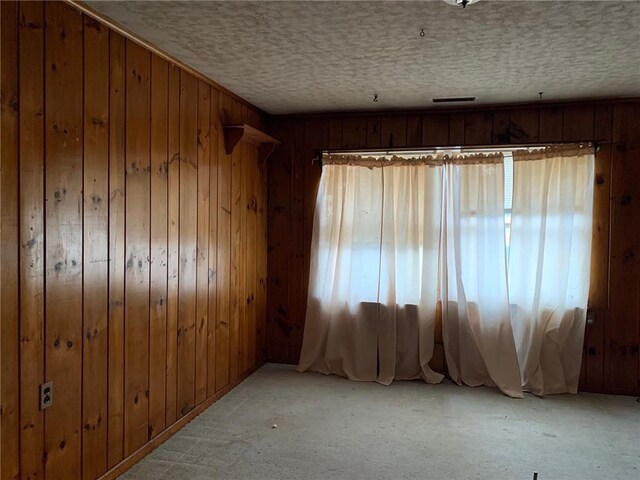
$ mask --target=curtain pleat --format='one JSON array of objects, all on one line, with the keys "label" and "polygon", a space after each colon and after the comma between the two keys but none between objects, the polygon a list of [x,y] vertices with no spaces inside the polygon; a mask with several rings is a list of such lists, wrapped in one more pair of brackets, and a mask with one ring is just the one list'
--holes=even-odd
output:
[{"label": "curtain pleat", "polygon": [[573,150],[549,150],[538,152],[514,152],[514,188],[510,251],[509,256],[509,289],[515,337],[524,389],[539,395],[556,393],[577,392],[580,371],[589,286],[593,197],[594,156],[587,148]]},{"label": "curtain pleat", "polygon": [[371,169],[345,164],[324,165],[316,206],[312,244],[309,295],[299,370],[338,374],[354,380],[375,381],[388,385],[395,379],[423,379],[434,384],[442,380],[442,376],[427,366],[433,354],[438,282],[437,278],[442,189],[442,166],[427,164],[408,166],[392,165]]},{"label": "curtain pleat", "polygon": [[444,258],[441,275],[443,314],[442,318],[444,347],[449,373],[454,381],[472,386],[486,385],[497,386],[506,394],[513,397],[522,397],[517,357],[512,331],[507,284],[505,245],[503,169],[502,162],[488,165],[476,164],[446,164],[444,218],[442,232],[442,254]]},{"label": "curtain pleat", "polygon": [[505,240],[504,168],[502,154],[373,157],[336,154],[326,157],[316,203],[312,241],[309,290],[302,350],[298,370],[341,375],[354,380],[390,383],[395,379],[420,379],[437,384],[443,377],[428,366],[433,355],[437,308],[441,308],[444,349],[450,377],[459,384],[496,386],[510,397],[522,397],[523,389],[538,394],[576,392],[580,368],[588,292],[593,192],[593,154],[584,145],[515,152],[510,245]]}]

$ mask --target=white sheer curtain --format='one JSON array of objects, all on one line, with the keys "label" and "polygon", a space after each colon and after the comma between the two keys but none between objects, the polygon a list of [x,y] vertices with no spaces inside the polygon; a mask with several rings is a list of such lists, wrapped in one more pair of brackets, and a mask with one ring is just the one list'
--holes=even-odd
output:
[{"label": "white sheer curtain", "polygon": [[523,389],[538,394],[576,392],[579,377],[589,282],[594,158],[588,147],[566,146],[514,153],[513,201],[509,250],[505,244],[504,166],[502,153],[411,158],[366,158],[350,155],[330,155],[324,166],[316,206],[311,255],[310,283],[302,351],[298,369],[338,374],[352,379],[390,384],[394,379],[421,379],[435,384],[443,377],[429,368],[434,346],[436,312],[441,301],[444,348],[449,374],[458,384],[496,386],[509,396],[521,398]]},{"label": "white sheer curtain", "polygon": [[442,234],[442,313],[444,347],[449,373],[454,381],[472,386],[485,385],[498,386],[505,394],[515,397],[522,397],[520,376],[510,317],[505,251],[504,192],[503,156],[497,153],[478,160],[462,160],[446,164],[444,214]]},{"label": "white sheer curtain", "polygon": [[427,365],[433,354],[437,301],[439,240],[442,193],[442,161],[429,157],[408,162],[401,160],[368,162],[362,158],[352,165],[352,159],[335,156],[324,164],[317,200],[312,245],[309,296],[299,371],[310,370],[325,373],[335,373],[356,380],[374,380],[387,385],[394,379],[420,379],[437,384],[443,377]]},{"label": "white sheer curtain", "polygon": [[514,151],[513,207],[509,261],[509,290],[515,338],[524,389],[539,395],[577,391],[581,362],[589,285],[593,196],[594,157],[589,148],[573,148],[560,147],[537,151]]}]

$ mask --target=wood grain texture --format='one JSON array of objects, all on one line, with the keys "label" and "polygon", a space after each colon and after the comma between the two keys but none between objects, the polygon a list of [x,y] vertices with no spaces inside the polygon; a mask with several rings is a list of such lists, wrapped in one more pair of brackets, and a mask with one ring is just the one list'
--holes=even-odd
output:
[{"label": "wood grain texture", "polygon": [[149,411],[149,327],[150,307],[149,300],[150,278],[150,170],[150,91],[151,57],[150,53],[131,41],[126,41],[126,172],[125,227],[126,255],[125,278],[125,374],[124,387],[125,409],[124,424],[125,436],[124,447],[126,457],[148,441]]},{"label": "wood grain texture", "polygon": [[150,138],[151,158],[150,201],[151,207],[150,230],[151,239],[150,252],[151,257],[150,272],[150,293],[149,346],[149,438],[156,436],[165,428],[166,414],[166,373],[163,367],[166,363],[167,341],[167,291],[168,239],[168,169],[169,165],[168,144],[168,65],[166,60],[152,54],[151,63],[151,73]]},{"label": "wood grain texture", "polygon": [[562,140],[563,130],[563,117],[564,109],[561,107],[546,107],[540,109],[539,128],[539,141],[546,142],[557,142]]},{"label": "wood grain texture", "polygon": [[109,208],[109,77],[103,74],[109,67],[109,31],[94,20],[84,17],[84,167],[83,263],[83,333],[84,337],[82,367],[83,371],[82,436],[82,475],[84,479],[91,480],[107,471],[107,417],[108,361],[108,332]]},{"label": "wood grain texture", "polygon": [[180,198],[180,69],[170,64],[168,80],[168,131],[167,135],[168,149],[168,229],[167,236],[168,246],[167,261],[167,313],[166,366],[166,415],[165,422],[167,426],[174,423],[178,417],[177,398],[177,385],[178,351],[177,346],[178,332],[179,304],[178,300],[179,290],[179,271],[180,267],[179,252]]},{"label": "wood grain texture", "polygon": [[276,148],[269,161],[268,210],[268,250],[267,323],[267,358],[276,362],[288,362],[287,345],[287,339],[291,329],[290,313],[291,305],[289,294],[290,276],[291,272],[288,266],[288,258],[291,247],[290,229],[291,219],[292,153],[292,124],[286,121],[275,126],[272,133],[282,141],[283,145]]},{"label": "wood grain texture", "polygon": [[[596,167],[591,287],[589,304],[595,315],[595,322],[587,327],[584,346],[584,364],[580,389],[599,392],[623,393],[640,392],[640,387],[633,387],[639,363],[636,332],[640,327],[635,289],[631,295],[623,292],[621,277],[626,285],[638,285],[631,271],[638,235],[629,219],[635,214],[631,206],[636,184],[631,184],[636,165],[634,145],[639,135],[631,126],[637,102],[593,102],[486,107],[475,110],[438,110],[401,113],[351,113],[273,117],[270,133],[283,142],[270,161],[269,204],[267,327],[267,359],[274,361],[297,363],[301,343],[293,333],[297,321],[303,320],[309,279],[308,267],[315,201],[321,169],[309,161],[317,151],[330,148],[358,148],[363,137],[358,125],[367,124],[366,148],[387,147],[391,119],[406,118],[406,145],[414,147],[497,144],[523,144],[545,142],[600,141],[600,150],[596,156]],[[304,187],[302,197],[304,208],[304,235],[298,235],[299,182],[297,173],[300,161],[304,170]],[[441,346],[437,344],[431,365],[440,371],[447,371]],[[415,116],[421,116],[421,144],[414,144],[418,122]],[[302,153],[297,146],[300,134],[305,138]],[[612,126],[618,129],[618,142],[612,139]],[[304,134],[297,130],[299,121],[304,122]],[[298,272],[302,272],[301,289]],[[632,332],[625,338],[622,331]],[[302,250],[303,258],[297,256]]]},{"label": "wood grain texture", "polygon": [[382,116],[381,130],[382,146],[386,148],[404,148],[407,144],[407,117],[404,115],[395,115],[391,116]]},{"label": "wood grain texture", "polygon": [[464,128],[465,130],[464,135],[465,143],[472,145],[487,145],[492,143],[493,133],[493,116],[492,112],[470,112],[465,114],[464,123],[465,121]]},{"label": "wood grain texture", "polygon": [[[19,6],[19,63],[23,68],[19,69],[20,112],[20,145],[19,189],[20,195],[20,258],[20,394],[21,398],[20,417],[21,434],[20,470],[23,478],[43,478],[42,452],[44,447],[44,419],[36,393],[44,379],[44,363],[40,360],[44,358],[44,210],[42,199],[44,194],[44,5],[39,2],[21,2]],[[6,284],[3,278],[3,289]]]},{"label": "wood grain texture", "polygon": [[180,89],[180,188],[179,255],[180,262],[179,273],[178,324],[178,337],[177,342],[178,356],[177,397],[178,417],[182,416],[195,407],[195,345],[196,299],[197,219],[197,178],[198,174],[197,155],[197,114],[198,108],[197,79],[186,72],[181,72]]},{"label": "wood grain texture", "polygon": [[[218,149],[223,148],[217,88],[124,37],[65,2],[6,2],[0,6],[1,29],[0,248],[0,368],[0,478],[94,479],[124,467],[150,443],[175,431],[184,412],[211,401],[230,389],[229,365],[237,367],[236,379],[265,360],[258,352],[258,329],[265,323],[250,311],[237,326],[236,350],[216,348],[217,289],[227,289],[227,317],[230,286],[230,229],[227,225],[224,250],[218,250]],[[241,226],[236,257],[242,280],[238,298],[246,302],[266,274],[266,248],[264,214],[261,237],[258,233],[258,204],[266,216],[266,179],[262,177],[262,197],[255,199],[256,211],[245,208],[256,196],[257,150],[243,144],[236,160],[242,169],[237,223]],[[264,129],[264,117],[258,110],[226,96],[230,111],[242,120]],[[42,412],[39,407],[39,385],[48,380],[54,381],[54,404]],[[231,163],[226,163],[226,207],[230,213]],[[226,367],[222,385],[216,390],[218,364]],[[226,265],[226,275],[217,276],[218,255]],[[178,327],[186,334],[178,345]],[[255,259],[247,269],[247,258]]]},{"label": "wood grain texture", "polygon": [[509,132],[509,142],[516,144],[520,143],[537,142],[539,139],[539,123],[540,111],[536,108],[518,108],[510,111]]},{"label": "wood grain texture", "polygon": [[108,465],[109,469],[124,459],[124,303],[125,237],[125,195],[126,191],[125,178],[125,130],[126,126],[125,121],[125,41],[123,37],[111,31],[110,35],[109,96],[109,270],[108,291],[109,299],[108,352]]},{"label": "wood grain texture", "polygon": [[[218,235],[217,264],[217,313],[215,333],[216,340],[215,359],[216,370],[215,381],[215,390],[219,391],[229,383],[229,363],[230,359],[229,348],[230,294],[231,226],[231,156],[225,153],[223,132],[221,127],[218,132],[218,226],[217,231]],[[219,93],[218,112],[218,117],[221,124],[225,122],[225,111],[229,111],[231,99],[226,95]]]},{"label": "wood grain texture", "polygon": [[195,404],[199,404],[207,398],[207,369],[208,365],[207,350],[208,346],[209,286],[210,271],[209,266],[209,244],[210,230],[209,226],[210,212],[210,104],[210,86],[199,80],[198,87],[197,149],[197,273],[195,351]]},{"label": "wood grain texture", "polygon": [[[240,330],[244,317],[244,306],[242,302],[243,274],[241,259],[242,237],[242,220],[241,216],[242,208],[242,183],[244,172],[244,153],[247,146],[243,143],[236,148],[231,156],[231,179],[230,248],[230,285],[229,306],[230,310],[229,319],[229,373],[230,381],[234,382],[238,376],[238,364],[240,344]],[[227,112],[232,123],[242,123],[241,105],[231,98]]]},{"label": "wood grain texture", "polygon": [[81,473],[83,293],[82,275],[83,265],[83,67],[83,18],[64,3],[45,3],[45,173],[45,280],[46,344],[45,379],[55,383],[55,403],[45,411],[45,477],[49,479],[60,478],[80,478]]},{"label": "wood grain texture", "polygon": [[222,130],[219,119],[218,106],[218,92],[211,88],[210,109],[210,140],[209,153],[210,157],[209,198],[209,260],[208,311],[209,309],[207,332],[207,398],[216,393],[216,324],[218,303],[217,290],[218,275],[217,264],[218,238],[218,158],[220,139],[222,134]]},{"label": "wood grain texture", "polygon": [[0,414],[0,479],[19,479],[20,469],[20,448],[19,444],[20,420],[20,387],[19,383],[20,365],[19,340],[20,336],[19,249],[20,235],[19,216],[19,159],[18,130],[19,126],[18,31],[18,4],[14,2],[0,2],[1,39],[0,52],[1,71],[0,82],[0,238],[0,279],[2,287],[0,291],[0,404],[2,408]]},{"label": "wood grain texture", "polygon": [[[295,347],[287,349],[287,362],[296,363],[298,359],[297,345],[301,345],[303,337],[307,295],[303,288],[305,283],[303,277],[305,272],[304,255],[304,198],[305,194],[304,187],[304,165],[301,160],[304,156],[305,136],[303,122],[296,122],[291,131],[293,137],[291,155],[291,218],[289,235],[291,244],[287,263],[291,266],[289,281],[289,296],[291,300],[290,331],[286,342]],[[399,122],[394,122],[394,128],[399,128],[398,123],[407,125],[404,118]]]},{"label": "wood grain texture", "polygon": [[639,371],[640,313],[640,269],[638,265],[640,256],[640,222],[630,220],[640,218],[640,181],[640,125],[637,120],[640,116],[640,101],[639,103],[615,105],[613,111],[612,145],[613,149],[611,194],[612,200],[611,223],[610,298],[610,314],[607,334],[609,353],[605,381],[609,389],[621,393],[634,394],[638,393]]},{"label": "wood grain texture", "polygon": [[366,147],[367,139],[367,126],[366,117],[360,116],[355,117],[348,117],[343,120],[343,133],[345,141],[343,142],[343,148],[348,149],[357,149]]},{"label": "wood grain texture", "polygon": [[443,113],[431,113],[423,116],[422,146],[434,146],[449,145],[449,114]]},{"label": "wood grain texture", "polygon": [[594,105],[578,105],[576,106],[566,106],[563,110],[563,130],[562,141],[589,141],[594,140]]}]

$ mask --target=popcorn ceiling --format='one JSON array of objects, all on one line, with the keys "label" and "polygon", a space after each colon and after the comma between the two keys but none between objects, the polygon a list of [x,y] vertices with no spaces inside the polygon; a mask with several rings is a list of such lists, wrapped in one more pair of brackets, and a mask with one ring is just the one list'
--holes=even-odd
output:
[{"label": "popcorn ceiling", "polygon": [[[432,97],[477,96],[476,104],[536,101],[543,90],[545,100],[630,96],[640,96],[640,2],[582,1],[482,1],[463,10],[440,1],[334,2],[306,1],[283,2],[89,1],[92,6],[110,18],[271,114],[328,111],[430,107]],[[379,102],[373,102],[374,93],[379,95]]]}]

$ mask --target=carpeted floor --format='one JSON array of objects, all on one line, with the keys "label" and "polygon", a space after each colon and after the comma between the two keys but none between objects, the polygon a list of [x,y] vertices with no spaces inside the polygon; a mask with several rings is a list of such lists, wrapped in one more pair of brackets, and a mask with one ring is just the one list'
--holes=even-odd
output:
[{"label": "carpeted floor", "polygon": [[223,479],[367,479],[490,479],[531,480],[534,470],[539,472],[539,480],[640,479],[640,405],[635,398],[588,394],[553,396],[542,399],[530,395],[522,400],[509,399],[494,389],[461,387],[448,382],[438,385],[428,385],[421,382],[396,382],[388,387],[373,383],[357,383],[342,378],[311,373],[299,374],[290,366],[270,364],[265,366],[220,400],[121,477],[125,479],[174,480]]}]

